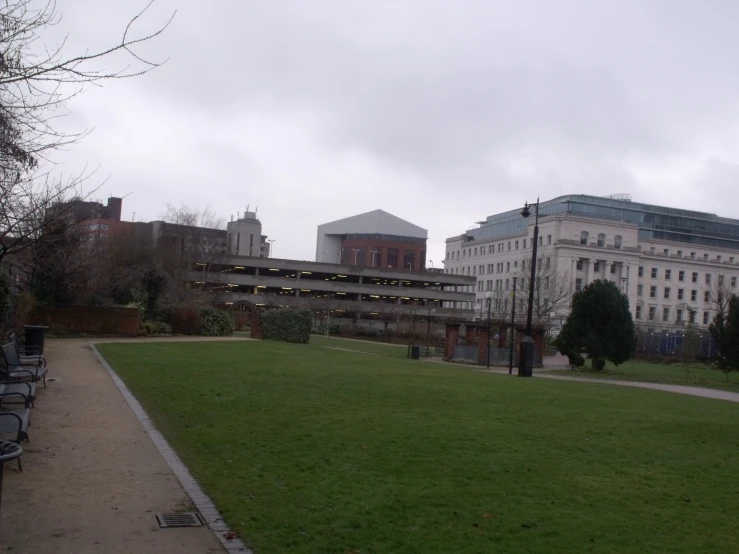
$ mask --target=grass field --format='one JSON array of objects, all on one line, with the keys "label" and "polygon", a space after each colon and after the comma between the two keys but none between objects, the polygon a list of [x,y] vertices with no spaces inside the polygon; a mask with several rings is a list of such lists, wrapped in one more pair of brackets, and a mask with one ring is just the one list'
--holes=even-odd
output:
[{"label": "grass field", "polygon": [[215,343],[104,344],[99,346],[233,527],[258,554],[294,552],[308,554],[469,553],[561,553],[730,552],[737,551],[739,503],[739,427],[734,404],[657,392],[570,382],[491,375],[452,366],[326,349],[318,345],[294,345],[266,342],[225,342]]},{"label": "grass field", "polygon": [[668,383],[728,389],[739,389],[739,372],[732,372],[726,373],[718,369],[703,365],[661,364],[634,360],[630,360],[616,367],[609,362],[603,372],[594,372],[587,368],[583,370],[554,370],[550,373],[564,375],[603,379],[632,380],[646,382]]}]

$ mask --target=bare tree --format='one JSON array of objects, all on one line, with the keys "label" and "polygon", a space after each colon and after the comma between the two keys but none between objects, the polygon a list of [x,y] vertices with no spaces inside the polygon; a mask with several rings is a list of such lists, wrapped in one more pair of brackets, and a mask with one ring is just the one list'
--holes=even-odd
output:
[{"label": "bare tree", "polygon": [[715,311],[722,315],[727,315],[730,301],[732,297],[736,295],[736,288],[731,288],[731,276],[720,274],[714,281],[709,290],[710,300],[714,307]]},{"label": "bare tree", "polygon": [[[174,15],[156,32],[135,36],[133,27],[149,8],[151,3],[128,21],[118,42],[102,50],[68,57],[64,55],[65,40],[54,46],[40,46],[46,29],[58,24],[61,19],[53,0],[36,9],[33,0],[4,0],[0,5],[0,261],[7,255],[29,248],[41,239],[45,229],[74,224],[69,216],[76,202],[66,202],[73,196],[83,200],[99,188],[100,182],[84,193],[82,189],[95,175],[95,171],[85,171],[80,175],[64,178],[53,176],[52,171],[44,162],[52,162],[51,153],[68,148],[83,139],[89,131],[69,133],[58,130],[54,125],[57,119],[64,116],[63,105],[81,92],[86,84],[100,85],[104,80],[126,78],[144,74],[164,63],[148,60],[135,52],[134,48],[156,37],[166,29]],[[129,58],[130,64],[115,70],[98,69],[98,61],[123,53]]]},{"label": "bare tree", "polygon": [[216,213],[208,205],[200,210],[191,208],[183,203],[178,207],[168,203],[165,211],[160,213],[159,216],[162,220],[169,223],[198,227],[213,229],[222,229],[224,226],[224,220],[217,217]]},{"label": "bare tree", "polygon": [[[569,306],[575,290],[571,273],[557,269],[554,254],[544,249],[537,260],[536,275],[534,285],[533,320],[540,323],[549,319],[550,314],[564,312]],[[530,288],[530,258],[521,262],[522,269],[518,279],[518,292],[526,301],[525,310],[528,306],[527,300]]]}]

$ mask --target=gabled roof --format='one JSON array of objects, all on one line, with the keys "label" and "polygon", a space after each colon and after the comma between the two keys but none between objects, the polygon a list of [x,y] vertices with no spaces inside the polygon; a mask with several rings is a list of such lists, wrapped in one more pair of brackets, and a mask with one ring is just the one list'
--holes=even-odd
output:
[{"label": "gabled roof", "polygon": [[427,239],[428,234],[427,230],[420,227],[382,210],[379,209],[324,224],[318,227],[319,234],[330,235],[359,234],[383,234]]}]

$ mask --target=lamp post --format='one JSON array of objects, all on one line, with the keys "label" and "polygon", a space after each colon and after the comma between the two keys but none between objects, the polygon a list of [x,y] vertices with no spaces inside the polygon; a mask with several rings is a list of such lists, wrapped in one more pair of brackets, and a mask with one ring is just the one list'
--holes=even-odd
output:
[{"label": "lamp post", "polygon": [[429,316],[427,320],[427,356],[430,357],[430,348],[431,326],[431,321],[435,314],[435,309],[430,309],[429,312]]},{"label": "lamp post", "polygon": [[492,294],[489,290],[485,295],[487,302],[487,348],[486,365],[489,370],[490,367],[490,345],[491,323],[491,302]]},{"label": "lamp post", "polygon": [[360,249],[354,249],[353,247],[352,251],[354,254],[354,264],[356,267],[357,263],[357,260],[358,254],[360,251]]},{"label": "lamp post", "polygon": [[512,373],[514,354],[515,323],[515,313],[516,293],[518,273],[516,269],[512,273],[513,284],[512,299],[511,330],[510,334],[509,355],[509,375],[513,374]]},{"label": "lamp post", "polygon": [[379,251],[375,249],[375,250],[370,251],[372,252],[372,267],[375,267],[375,256],[378,252]]},{"label": "lamp post", "polygon": [[[535,285],[537,256],[538,240],[539,197],[534,204],[535,219],[532,250],[531,268],[526,327],[526,334],[520,345],[518,376],[531,377],[533,373],[535,341],[532,337],[532,321]],[[521,213],[522,217],[527,218],[531,215],[530,205],[526,202]]]},{"label": "lamp post", "polygon": [[270,244],[270,248],[269,257],[274,257],[274,242],[276,242],[276,239],[267,239],[267,243],[268,241]]}]

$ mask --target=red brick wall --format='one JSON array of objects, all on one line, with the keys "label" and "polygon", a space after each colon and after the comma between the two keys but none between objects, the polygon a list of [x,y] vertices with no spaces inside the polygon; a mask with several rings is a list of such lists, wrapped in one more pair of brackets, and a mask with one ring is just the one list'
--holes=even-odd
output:
[{"label": "red brick wall", "polygon": [[30,323],[49,326],[52,332],[56,331],[82,333],[94,335],[112,335],[137,336],[140,322],[140,314],[138,308],[69,305],[43,304],[37,307]]},{"label": "red brick wall", "polygon": [[418,271],[425,269],[424,253],[426,252],[426,244],[414,242],[403,242],[372,240],[365,240],[347,239],[342,242],[342,246],[345,250],[345,254],[341,258],[348,260],[349,265],[354,265],[355,257],[352,248],[365,248],[365,257],[364,264],[358,254],[357,265],[359,266],[372,267],[373,258],[372,254],[372,250],[378,248],[382,250],[381,264],[375,264],[379,267],[388,267],[388,248],[394,248],[398,249],[398,268],[408,269],[408,267],[403,267],[404,261],[404,255],[406,250],[415,251],[414,263],[413,270]]}]

